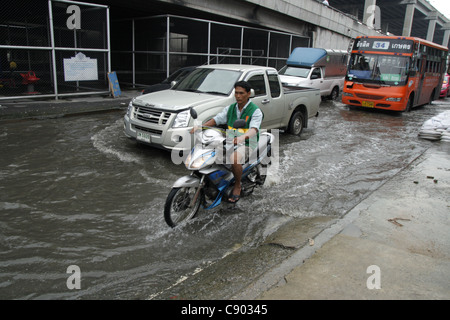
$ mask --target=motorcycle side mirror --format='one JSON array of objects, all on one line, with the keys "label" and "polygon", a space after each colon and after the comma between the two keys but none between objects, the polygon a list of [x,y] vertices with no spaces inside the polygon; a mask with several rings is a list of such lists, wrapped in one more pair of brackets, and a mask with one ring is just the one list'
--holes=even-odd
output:
[{"label": "motorcycle side mirror", "polygon": [[196,111],[194,110],[196,109],[191,108],[190,111],[190,115],[191,115],[193,119],[197,119],[197,115],[198,116]]},{"label": "motorcycle side mirror", "polygon": [[234,122],[233,127],[237,129],[241,128],[244,128],[246,124],[246,121],[243,119],[238,119]]}]

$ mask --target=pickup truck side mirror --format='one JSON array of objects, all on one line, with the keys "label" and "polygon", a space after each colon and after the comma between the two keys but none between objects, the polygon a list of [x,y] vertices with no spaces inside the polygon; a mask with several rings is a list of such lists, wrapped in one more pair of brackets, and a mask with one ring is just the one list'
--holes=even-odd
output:
[{"label": "pickup truck side mirror", "polygon": [[238,119],[234,122],[233,127],[237,129],[240,128],[244,128],[246,124],[246,121],[243,119]]},{"label": "pickup truck side mirror", "polygon": [[171,87],[171,88],[175,86],[177,83],[177,81],[171,81],[171,85],[170,83]]},{"label": "pickup truck side mirror", "polygon": [[250,96],[251,98],[255,97],[255,93],[254,89],[251,89],[251,93]]},{"label": "pickup truck side mirror", "polygon": [[317,79],[320,77],[316,74],[311,74],[310,78],[311,80],[316,79]]},{"label": "pickup truck side mirror", "polygon": [[190,115],[191,115],[193,119],[197,119],[198,116],[196,111],[194,110],[196,109],[191,108],[190,111]]}]

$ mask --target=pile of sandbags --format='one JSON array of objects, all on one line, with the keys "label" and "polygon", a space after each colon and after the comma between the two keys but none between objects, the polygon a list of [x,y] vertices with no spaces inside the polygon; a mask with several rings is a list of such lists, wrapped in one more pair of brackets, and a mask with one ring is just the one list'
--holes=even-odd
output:
[{"label": "pile of sandbags", "polygon": [[443,141],[450,142],[450,111],[446,111],[426,121],[422,126],[419,132],[418,136],[424,139],[436,141],[438,140]]}]

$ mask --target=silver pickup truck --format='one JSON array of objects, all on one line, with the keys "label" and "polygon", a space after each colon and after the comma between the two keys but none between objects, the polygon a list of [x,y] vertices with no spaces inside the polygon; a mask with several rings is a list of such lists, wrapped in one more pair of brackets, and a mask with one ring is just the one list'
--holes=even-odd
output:
[{"label": "silver pickup truck", "polygon": [[188,76],[170,89],[138,96],[129,103],[128,109],[124,117],[124,131],[126,136],[142,143],[169,150],[186,150],[190,145],[181,142],[189,136],[194,122],[189,113],[190,108],[194,108],[198,115],[198,120],[203,122],[210,119],[218,113],[225,107],[235,102],[234,93],[234,83],[241,80],[248,81],[252,87],[252,95],[251,100],[258,105],[264,114],[264,119],[261,125],[261,129],[283,129],[293,134],[299,135],[308,124],[308,119],[317,115],[321,99],[319,89],[314,89],[297,87],[293,88],[282,87],[277,71],[273,68],[249,65],[235,65],[222,64],[218,65],[207,65],[199,67]]}]

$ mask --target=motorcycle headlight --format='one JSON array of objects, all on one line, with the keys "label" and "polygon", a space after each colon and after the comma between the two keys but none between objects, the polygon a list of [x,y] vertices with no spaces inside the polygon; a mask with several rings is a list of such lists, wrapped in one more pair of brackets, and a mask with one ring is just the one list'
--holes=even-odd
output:
[{"label": "motorcycle headlight", "polygon": [[189,110],[185,110],[177,114],[177,115],[172,126],[173,128],[186,127],[187,127],[190,119],[190,114]]},{"label": "motorcycle headlight", "polygon": [[214,157],[215,153],[213,152],[209,152],[211,153],[207,153],[197,158],[192,161],[192,159],[191,154],[188,155],[184,163],[185,163],[186,168],[191,169],[199,169],[209,161],[211,161],[211,158]]}]

